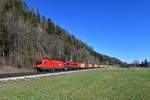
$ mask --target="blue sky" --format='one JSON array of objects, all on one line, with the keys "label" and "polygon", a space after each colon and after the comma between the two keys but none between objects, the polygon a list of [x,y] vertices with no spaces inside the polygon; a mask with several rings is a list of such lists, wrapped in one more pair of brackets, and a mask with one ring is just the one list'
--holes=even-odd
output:
[{"label": "blue sky", "polygon": [[150,1],[148,0],[26,0],[27,3],[30,9],[32,7],[39,9],[41,14],[46,16],[46,18],[51,18],[54,22],[62,27],[74,35],[78,38],[85,42],[90,46],[94,48],[97,52],[115,57],[116,57],[122,60],[122,61],[131,62],[134,60],[138,60],[140,61],[146,58],[150,61],[150,44],[149,46],[150,40]]}]

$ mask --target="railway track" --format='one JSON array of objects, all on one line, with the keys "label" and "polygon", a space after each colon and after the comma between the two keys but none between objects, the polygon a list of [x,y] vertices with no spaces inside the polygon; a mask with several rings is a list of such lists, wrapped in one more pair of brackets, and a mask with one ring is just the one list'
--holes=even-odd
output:
[{"label": "railway track", "polygon": [[10,73],[4,74],[0,74],[0,79],[5,78],[17,77],[22,76],[34,75],[41,74],[37,72],[24,72],[22,73]]},{"label": "railway track", "polygon": [[59,75],[73,73],[81,72],[86,71],[92,71],[97,69],[83,69],[85,70],[81,69],[83,70],[77,70],[67,71],[63,71],[49,72],[41,72],[43,73],[39,72],[29,72],[19,73],[5,74],[0,74],[0,81],[4,81],[15,80],[21,79],[34,78],[39,77],[50,76]]}]

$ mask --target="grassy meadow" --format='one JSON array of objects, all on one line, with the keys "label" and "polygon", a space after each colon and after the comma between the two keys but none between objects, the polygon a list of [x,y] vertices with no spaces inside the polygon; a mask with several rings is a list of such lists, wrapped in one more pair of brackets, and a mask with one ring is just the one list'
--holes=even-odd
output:
[{"label": "grassy meadow", "polygon": [[99,69],[95,71],[90,71],[78,73],[68,74],[57,76],[44,77],[42,78],[31,79],[12,81],[0,82],[0,100],[150,100],[150,69]]}]

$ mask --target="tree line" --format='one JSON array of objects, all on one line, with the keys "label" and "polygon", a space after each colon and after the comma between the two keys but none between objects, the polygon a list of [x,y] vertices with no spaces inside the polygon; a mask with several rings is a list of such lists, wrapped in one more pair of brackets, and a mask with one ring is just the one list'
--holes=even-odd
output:
[{"label": "tree line", "polygon": [[135,60],[131,63],[133,64],[130,64],[130,65],[138,67],[150,67],[150,61],[149,61],[146,59],[144,59],[144,60],[140,62],[141,61]]}]

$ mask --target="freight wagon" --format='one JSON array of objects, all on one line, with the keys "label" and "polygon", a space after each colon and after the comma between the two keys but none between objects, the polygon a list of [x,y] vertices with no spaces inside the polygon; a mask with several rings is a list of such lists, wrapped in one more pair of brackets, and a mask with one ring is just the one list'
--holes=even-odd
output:
[{"label": "freight wagon", "polygon": [[82,63],[78,63],[79,68],[83,69],[86,68],[86,64]]},{"label": "freight wagon", "polygon": [[93,68],[92,64],[88,64],[88,68]]},{"label": "freight wagon", "polygon": [[93,64],[93,67],[96,68],[99,66],[97,64]]}]

